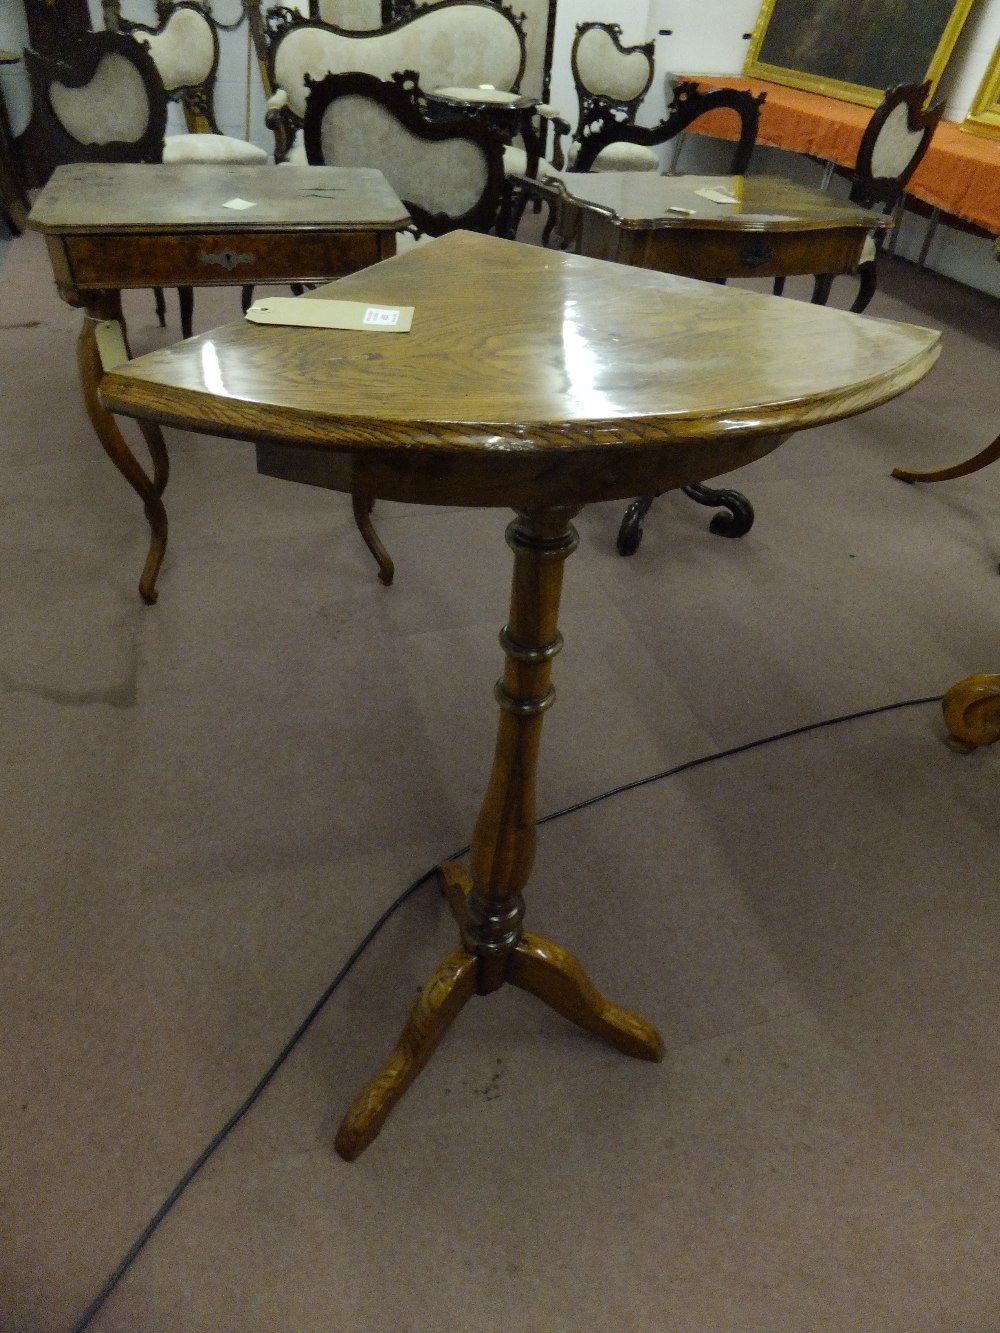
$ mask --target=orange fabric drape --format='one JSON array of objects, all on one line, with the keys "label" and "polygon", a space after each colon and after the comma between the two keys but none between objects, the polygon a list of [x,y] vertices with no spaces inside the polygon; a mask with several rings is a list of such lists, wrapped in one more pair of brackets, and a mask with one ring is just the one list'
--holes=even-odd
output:
[{"label": "orange fabric drape", "polygon": [[[762,109],[757,143],[787,149],[851,167],[872,109],[841,100],[740,76],[679,76],[695,80],[701,88],[727,87],[767,93]],[[936,130],[927,153],[907,187],[908,194],[996,234],[1000,234],[1000,141],[964,133],[955,122],[942,121]],[[735,119],[724,111],[703,118],[691,126],[692,131],[735,139]]]}]

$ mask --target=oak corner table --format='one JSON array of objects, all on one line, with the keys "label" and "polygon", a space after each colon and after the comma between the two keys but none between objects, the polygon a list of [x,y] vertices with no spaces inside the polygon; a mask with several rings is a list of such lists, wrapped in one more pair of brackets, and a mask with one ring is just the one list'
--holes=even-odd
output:
[{"label": "oak corner table", "polygon": [[557,619],[564,563],[578,542],[571,520],[585,504],[704,480],[768,454],[793,432],[873,408],[916,384],[939,355],[938,333],[459,231],[313,293],[304,300],[336,298],[416,308],[408,334],[356,333],[238,323],[121,365],[104,377],[99,394],[110,411],[255,443],[259,471],[275,477],[400,501],[512,508],[515,515],[506,532],[514,564],[509,615],[500,635],[506,664],[494,692],[500,712],[493,764],[466,865],[441,866],[442,885],[459,922],[460,943],[427,981],[393,1052],[345,1115],[334,1146],[348,1160],[366,1149],[465,1003],[509,983],[534,994],[570,1020],[639,1059],[661,1059],[664,1044],[652,1025],[601,996],[570,952],[522,928],[524,890],[534,859],[536,766],[543,716],[553,701],[552,663],[562,644]]},{"label": "oak corner table", "polygon": [[[93,163],[60,165],[34,202],[26,225],[44,233],[59,294],[70,306],[82,308],[84,316],[78,341],[78,365],[84,401],[93,428],[108,456],[142,500],[152,537],[138,589],[147,605],[156,601],[156,580],[167,545],[167,517],[162,497],[169,477],[169,460],[159,425],[149,420],[140,424],[152,465],[151,476],[131,451],[114,419],[99,402],[98,386],[103,372],[129,355],[121,302],[122,290],[138,288],[236,286],[247,292],[257,284],[318,284],[362,268],[395,254],[397,233],[410,224],[406,209],[377,169],[309,166]],[[355,514],[364,535],[364,519],[355,505]]]}]

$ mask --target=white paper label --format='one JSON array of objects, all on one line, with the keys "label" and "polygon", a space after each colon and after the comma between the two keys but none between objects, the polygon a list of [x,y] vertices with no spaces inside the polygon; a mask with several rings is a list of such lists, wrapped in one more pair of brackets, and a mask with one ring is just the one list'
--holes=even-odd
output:
[{"label": "white paper label", "polygon": [[256,207],[256,203],[237,197],[224,202],[222,206],[234,210],[244,210]]},{"label": "white paper label", "polygon": [[398,325],[401,311],[397,308],[367,307],[363,319],[363,325],[370,326],[390,327]]}]

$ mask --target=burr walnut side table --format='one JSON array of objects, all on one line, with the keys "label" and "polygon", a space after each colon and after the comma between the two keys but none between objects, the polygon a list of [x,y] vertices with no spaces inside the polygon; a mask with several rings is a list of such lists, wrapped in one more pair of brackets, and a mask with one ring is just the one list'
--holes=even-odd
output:
[{"label": "burr walnut side table", "polygon": [[66,302],[85,312],[77,347],[80,376],[87,413],[103,448],[143,502],[152,540],[139,586],[146,603],[156,601],[155,583],[167,543],[167,518],[162,497],[168,478],[168,456],[158,424],[144,422],[141,429],[153,463],[151,477],[130,450],[115,420],[99,403],[97,389],[103,370],[128,355],[121,304],[122,289],[229,285],[245,288],[264,283],[319,283],[361,269],[395,253],[395,234],[410,223],[405,208],[378,170],[354,168],[137,164],[80,164],[59,166],[33,205],[27,225],[44,232],[59,293]]},{"label": "burr walnut side table", "polygon": [[[835,198],[827,192],[772,176],[661,175],[647,172],[566,173],[545,183],[553,199],[554,225],[564,244],[582,255],[713,281],[750,277],[782,280],[794,276],[814,276],[814,301],[825,305],[835,275],[856,273],[867,235],[874,228],[889,225],[881,214]],[[712,519],[712,530],[725,537],[740,537],[750,529],[754,516],[750,502],[741,492],[692,484],[684,489],[695,502],[728,510]],[[655,497],[643,494],[626,508],[616,542],[621,555],[634,554],[641,542],[643,521]]]},{"label": "burr walnut side table", "polygon": [[568,255],[479,235],[455,233],[303,298],[335,298],[416,308],[410,334],[354,333],[237,323],[119,366],[102,380],[100,396],[111,411],[256,443],[258,469],[271,476],[401,501],[513,508],[506,539],[514,554],[510,612],[500,636],[506,662],[495,692],[500,711],[493,770],[472,839],[469,864],[442,866],[444,888],[459,920],[461,942],[427,981],[395,1050],[346,1114],[335,1141],[341,1156],[353,1159],[369,1144],[467,1000],[510,983],[536,995],[572,1021],[640,1059],[659,1060],[663,1043],[649,1023],[603,998],[566,950],[522,928],[523,898],[535,851],[535,775],[542,720],[553,699],[552,663],[562,644],[557,618],[564,562],[578,543],[571,519],[585,504],[704,480],[768,454],[793,432],[876,407],[916,383],[937,359],[939,335],[928,330]]}]

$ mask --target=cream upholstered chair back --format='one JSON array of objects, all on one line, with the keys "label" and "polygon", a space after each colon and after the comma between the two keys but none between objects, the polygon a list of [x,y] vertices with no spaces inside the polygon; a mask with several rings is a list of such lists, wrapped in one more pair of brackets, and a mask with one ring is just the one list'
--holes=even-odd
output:
[{"label": "cream upholstered chair back", "polygon": [[122,19],[121,27],[147,49],[155,64],[168,99],[182,104],[188,134],[168,135],[164,143],[163,160],[169,163],[199,163],[239,165],[260,165],[267,161],[267,151],[249,141],[221,133],[215,116],[214,95],[220,48],[215,21],[198,0],[159,0],[160,24],[155,27]]},{"label": "cream upholstered chair back", "polygon": [[75,37],[67,60],[56,62],[27,48],[24,57],[32,89],[32,121],[27,138],[40,159],[39,166],[46,176],[57,164],[82,161],[114,161],[155,162],[161,159],[166,117],[166,95],[149,53],[129,36],[117,32],[81,32]]},{"label": "cream upholstered chair back", "polygon": [[323,22],[346,29],[358,31],[375,30],[383,27],[383,7],[382,0],[319,0],[310,10]]},{"label": "cream upholstered chair back", "polygon": [[[585,22],[578,25],[571,49],[571,68],[579,106],[577,126],[568,156],[569,166],[573,168],[582,143],[612,126],[633,123],[638,109],[652,82],[654,71],[654,42],[625,46],[621,41],[621,26],[615,23]],[[590,169],[610,171],[631,170],[656,170],[659,165],[658,154],[624,140],[608,147]]]},{"label": "cream upholstered chair back", "polygon": [[503,91],[517,91],[525,63],[525,36],[519,21],[511,12],[485,0],[445,0],[375,31],[352,31],[279,11],[269,16],[270,40],[266,54],[268,82],[274,91],[269,100],[268,123],[276,135],[276,161],[292,154],[296,132],[303,122],[308,91],[307,79],[319,80],[329,73],[362,72],[385,81],[403,70],[416,70],[422,90],[431,91],[443,87],[475,87],[486,84]]},{"label": "cream upholstered chair back", "polygon": [[192,132],[218,132],[213,109],[213,94],[219,58],[218,34],[214,23],[200,5],[182,0],[166,8],[165,16],[158,27],[122,20],[121,29],[129,32],[149,50],[169,98],[180,101],[183,105],[188,129]]},{"label": "cream upholstered chair back", "polygon": [[868,124],[859,147],[851,192],[852,201],[871,207],[880,204],[887,210],[894,208],[901,199],[907,183],[929,147],[932,136],[943,114],[943,103],[925,111],[924,106],[930,91],[930,83],[899,85],[889,90]]},{"label": "cream upholstered chair back", "polygon": [[304,131],[307,160],[314,164],[378,168],[404,203],[420,232],[435,236],[458,227],[484,231],[495,223],[503,184],[502,143],[485,125],[466,117],[428,119],[420,110],[420,93],[411,70],[387,82],[361,73],[330,75],[309,85]]},{"label": "cream upholstered chair back", "polygon": [[571,51],[571,67],[579,103],[579,124],[583,124],[594,109],[612,105],[619,109],[623,118],[632,120],[652,81],[654,65],[653,58],[654,45],[652,41],[640,45],[624,46],[621,41],[621,26],[613,23],[587,22],[578,25]]}]

